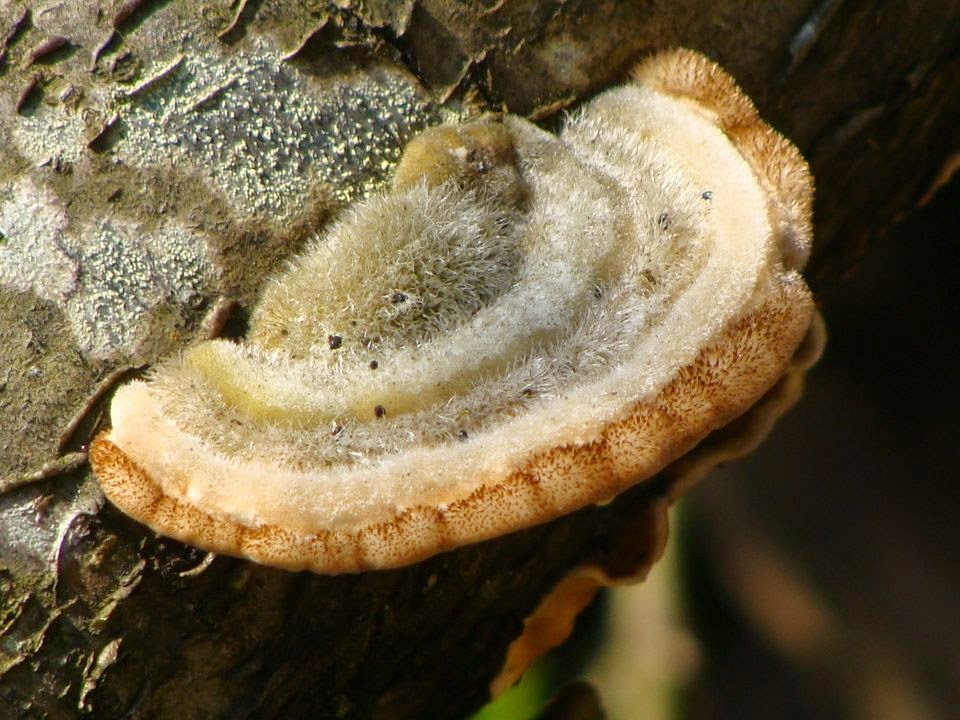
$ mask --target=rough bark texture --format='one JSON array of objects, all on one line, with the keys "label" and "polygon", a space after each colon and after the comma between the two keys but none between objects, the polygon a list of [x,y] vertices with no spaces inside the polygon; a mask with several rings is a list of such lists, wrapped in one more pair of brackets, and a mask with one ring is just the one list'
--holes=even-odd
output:
[{"label": "rough bark texture", "polygon": [[960,2],[805,1],[792,3],[493,0],[471,4],[442,0],[214,4],[93,0],[52,2],[0,6],[0,423],[0,717],[298,717],[459,718],[483,702],[509,643],[543,595],[573,566],[600,559],[630,572],[654,560],[663,540],[668,481],[650,482],[606,506],[397,571],[333,578],[293,574],[201,553],[157,538],[108,507],[78,455],[67,456],[67,472],[22,483],[61,452],[82,451],[98,418],[94,411],[58,451],[58,435],[101,379],[117,367],[148,363],[190,342],[218,297],[238,300],[237,329],[264,279],[342,204],[384,181],[407,137],[448,114],[503,109],[553,122],[556,114],[622,77],[634,59],[647,50],[681,44],[702,50],[733,72],[767,118],[800,145],[817,177],[816,244],[810,272],[814,291],[838,280],[874,236],[921,201],[960,143]]}]

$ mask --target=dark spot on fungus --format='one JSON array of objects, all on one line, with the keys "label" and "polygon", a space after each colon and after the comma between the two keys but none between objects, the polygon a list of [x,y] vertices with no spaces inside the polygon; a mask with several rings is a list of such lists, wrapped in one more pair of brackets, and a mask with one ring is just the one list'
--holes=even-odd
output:
[{"label": "dark spot on fungus", "polygon": [[395,304],[402,303],[407,300],[407,295],[402,292],[397,291],[392,294],[391,298],[391,302]]},{"label": "dark spot on fungus", "polygon": [[530,388],[526,388],[521,391],[521,395],[525,397],[531,397],[534,393],[534,391]]},{"label": "dark spot on fungus", "polygon": [[343,426],[338,424],[332,429],[331,434],[334,436],[339,436],[343,431]]},{"label": "dark spot on fungus", "polygon": [[464,441],[468,439],[468,434],[466,430],[460,430],[458,433],[458,438],[460,441]]},{"label": "dark spot on fungus", "polygon": [[475,149],[468,151],[466,159],[468,167],[475,174],[481,174],[487,172],[493,167],[489,157],[484,153],[482,153]]},{"label": "dark spot on fungus", "polygon": [[670,217],[668,212],[662,212],[657,218],[657,223],[661,230],[665,230],[669,228],[670,224]]},{"label": "dark spot on fungus", "polygon": [[713,192],[709,190],[705,191],[701,194],[701,198],[704,200],[711,200],[713,196]]},{"label": "dark spot on fungus", "polygon": [[374,414],[376,418],[381,419],[386,415],[386,411],[383,405],[376,405],[374,408]]},{"label": "dark spot on fungus", "polygon": [[369,364],[369,369],[374,370],[378,369],[379,365],[378,361],[376,360],[371,360]]},{"label": "dark spot on fungus", "polygon": [[328,335],[327,341],[329,346],[331,350],[335,350],[342,346],[343,339],[340,335]]}]

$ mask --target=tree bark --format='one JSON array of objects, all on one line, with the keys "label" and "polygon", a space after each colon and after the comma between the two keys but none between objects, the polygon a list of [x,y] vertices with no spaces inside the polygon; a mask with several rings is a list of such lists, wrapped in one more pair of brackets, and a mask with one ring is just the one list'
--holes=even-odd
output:
[{"label": "tree bark", "polygon": [[406,569],[344,577],[294,574],[204,553],[155,536],[106,505],[80,454],[101,419],[106,393],[60,438],[71,418],[112,370],[154,363],[204,332],[203,319],[222,297],[237,303],[225,332],[238,333],[264,279],[345,203],[383,183],[409,136],[451,114],[503,109],[555,124],[560,112],[617,81],[643,52],[681,44],[719,60],[741,83],[765,117],[800,145],[817,177],[816,242],[808,276],[815,292],[837,282],[874,237],[925,199],[960,153],[960,2],[821,1],[796,3],[491,0],[466,5],[449,0],[186,3],[84,0],[76,3],[9,3],[0,8],[0,366],[0,709],[2,717],[353,718],[459,718],[484,702],[511,641],[548,591],[577,565],[600,564],[623,576],[643,572],[662,550],[672,483],[669,473],[635,489],[604,508],[589,508],[546,525],[443,555]]}]

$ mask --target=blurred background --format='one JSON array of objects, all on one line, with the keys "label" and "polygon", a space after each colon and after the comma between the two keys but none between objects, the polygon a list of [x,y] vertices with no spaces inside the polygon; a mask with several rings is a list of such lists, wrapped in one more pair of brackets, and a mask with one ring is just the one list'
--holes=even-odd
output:
[{"label": "blurred background", "polygon": [[[960,178],[956,177],[937,194],[870,246],[851,274],[817,295],[830,334],[825,356],[809,375],[806,394],[755,454],[712,473],[673,509],[670,550],[643,585],[604,592],[580,618],[572,640],[540,662],[516,688],[477,716],[485,720],[534,718],[555,690],[573,679],[585,679],[597,690],[608,720],[816,719],[821,720],[949,720],[960,717],[960,423],[960,353],[957,349],[960,309]],[[597,717],[573,712],[548,717]]]}]

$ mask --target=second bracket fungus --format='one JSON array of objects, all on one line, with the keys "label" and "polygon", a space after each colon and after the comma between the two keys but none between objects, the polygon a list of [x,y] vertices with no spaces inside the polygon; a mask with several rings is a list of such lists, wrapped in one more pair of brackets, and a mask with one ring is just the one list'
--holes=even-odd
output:
[{"label": "second bracket fungus", "polygon": [[794,146],[762,122],[752,104],[723,70],[695,52],[676,50],[657,55],[638,65],[632,82],[600,94],[567,122],[558,137],[516,116],[431,128],[408,145],[390,189],[356,204],[266,288],[245,342],[203,341],[117,392],[111,410],[113,426],[91,448],[92,465],[109,499],[126,513],[164,534],[206,549],[281,567],[333,574],[399,566],[460,546],[528,527],[610,498],[657,473],[752,406],[783,376],[815,313],[812,298],[799,273],[809,251],[812,184],[806,164]]}]

